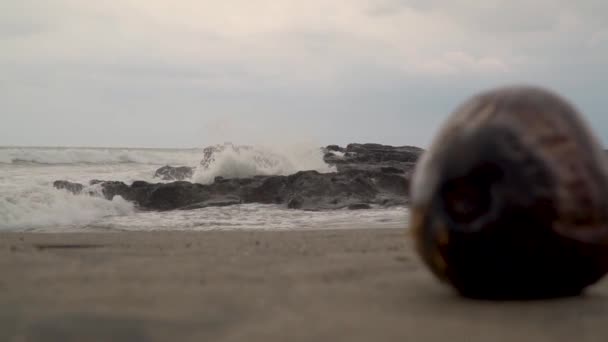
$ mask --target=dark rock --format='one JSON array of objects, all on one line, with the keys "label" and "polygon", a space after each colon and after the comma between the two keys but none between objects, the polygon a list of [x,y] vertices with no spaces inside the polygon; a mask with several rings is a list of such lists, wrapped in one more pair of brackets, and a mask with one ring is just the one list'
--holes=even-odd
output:
[{"label": "dark rock", "polygon": [[409,192],[409,180],[402,176],[398,174],[375,173],[371,176],[376,186],[379,190],[381,192],[391,193],[400,196],[407,196]]},{"label": "dark rock", "polygon": [[285,202],[287,193],[287,177],[281,176],[276,176],[272,177],[265,177],[258,180],[260,181],[259,185],[254,187],[243,192],[243,200],[248,203],[280,204]]},{"label": "dark rock", "polygon": [[265,176],[242,179],[227,179],[207,185],[179,181],[168,183],[149,183],[141,181],[135,182],[130,186],[122,182],[111,181],[99,183],[104,197],[110,200],[116,196],[120,196],[127,200],[135,202],[140,209],[157,210],[191,209],[245,203],[284,204],[289,208],[307,210],[322,210],[346,208],[352,206],[359,207],[363,204],[392,205],[403,205],[407,199],[407,181],[402,175],[353,170],[340,173],[319,173],[315,171],[304,171],[288,176]]},{"label": "dark rock", "polygon": [[349,144],[346,148],[336,147],[333,145],[328,146],[323,149],[325,153],[324,158],[325,162],[336,167],[339,172],[344,172],[350,170],[354,170],[379,171],[387,173],[396,173],[411,174],[415,165],[423,150],[419,148],[411,146],[405,146],[395,147],[386,145],[374,144]]},{"label": "dark rock", "polygon": [[[369,209],[371,205],[388,206],[404,205],[408,203],[409,182],[413,167],[422,150],[414,147],[396,147],[374,144],[350,144],[346,149],[333,144],[325,148],[326,160],[333,160],[338,172],[328,173],[321,173],[314,171],[303,171],[287,176],[258,176],[246,178],[230,178],[216,177],[213,183],[205,185],[182,181],[176,181],[168,183],[152,183],[137,181],[129,185],[122,182],[94,180],[89,184],[99,184],[104,197],[110,200],[117,195],[135,203],[142,210],[162,210],[191,209],[247,203],[281,204],[293,209],[309,210],[348,209]],[[74,192],[83,191],[83,185],[57,180],[55,187]],[[205,162],[210,164],[218,147],[207,149]],[[165,167],[167,176],[176,176],[177,168]]]},{"label": "dark rock", "polygon": [[101,184],[102,192],[106,199],[111,200],[116,196],[120,196],[127,200],[131,200],[131,195],[133,192],[132,188],[122,182],[116,181],[107,181],[96,184]]},{"label": "dark rock", "polygon": [[355,204],[352,204],[348,206],[348,209],[351,210],[362,210],[371,209],[371,207],[369,204],[363,203],[359,203]]},{"label": "dark rock", "polygon": [[345,149],[337,145],[330,145],[326,147],[327,152],[328,151],[343,152],[345,151]]},{"label": "dark rock", "polygon": [[154,173],[154,178],[159,178],[163,180],[178,180],[178,181],[190,178],[192,177],[195,168],[185,166],[177,167],[173,167],[168,165],[160,168]]},{"label": "dark rock", "polygon": [[287,207],[290,209],[301,209],[302,207],[302,203],[300,199],[298,198],[293,198],[288,202]]},{"label": "dark rock", "polygon": [[391,196],[387,197],[379,196],[376,200],[377,204],[383,207],[405,206],[409,204],[409,198],[407,197],[399,197]]},{"label": "dark rock", "polygon": [[345,157],[348,157],[351,162],[370,162],[379,163],[391,161],[402,162],[416,162],[424,150],[417,147],[409,146],[405,146],[395,147],[386,145],[374,144],[349,144],[346,148],[346,153]]},{"label": "dark rock", "polygon": [[300,209],[311,210],[336,209],[347,207],[350,204],[362,202],[373,202],[374,199],[378,192],[371,178],[361,173],[330,173],[322,174],[315,171],[302,171],[287,177],[287,182],[285,190],[288,200],[296,199]]},{"label": "dark rock", "polygon": [[380,169],[382,173],[386,173],[401,174],[405,173],[405,171],[404,170],[393,167],[381,167]]},{"label": "dark rock", "polygon": [[157,210],[169,210],[178,209],[190,205],[203,202],[212,199],[211,195],[204,185],[182,181],[163,184],[151,184],[149,192],[145,193],[143,197],[139,198],[138,204],[143,208]]},{"label": "dark rock", "polygon": [[210,207],[220,207],[233,205],[240,204],[241,202],[240,198],[233,196],[228,196],[224,198],[216,198],[198,203],[193,204],[182,207],[178,209],[184,210],[188,210],[205,208]]},{"label": "dark rock", "polygon": [[147,185],[148,183],[144,181],[134,181],[131,186],[133,188],[143,187]]},{"label": "dark rock", "polygon": [[57,189],[61,189],[66,190],[74,194],[79,194],[83,192],[84,186],[81,184],[67,181],[63,180],[58,180],[53,183],[53,186]]}]

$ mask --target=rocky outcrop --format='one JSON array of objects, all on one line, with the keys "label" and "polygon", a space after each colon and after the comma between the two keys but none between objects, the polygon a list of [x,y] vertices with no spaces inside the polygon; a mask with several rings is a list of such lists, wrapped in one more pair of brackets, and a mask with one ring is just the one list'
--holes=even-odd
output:
[{"label": "rocky outcrop", "polygon": [[[423,150],[413,147],[396,147],[373,144],[350,144],[345,149],[334,144],[324,148],[326,162],[336,166],[339,172],[321,173],[314,171],[303,171],[287,176],[258,176],[246,178],[215,178],[214,182],[206,185],[182,181],[167,183],[152,183],[137,181],[129,185],[122,182],[93,180],[90,185],[99,184],[103,196],[108,199],[118,196],[133,202],[140,208],[146,210],[157,210],[194,209],[212,206],[222,206],[246,203],[280,204],[292,209],[313,210],[323,210],[347,208],[353,210],[369,209],[373,206],[391,206],[407,204],[409,181],[412,169]],[[83,192],[84,185],[62,181],[56,181],[54,187],[76,193]],[[175,175],[170,168],[166,175]],[[214,155],[210,152],[209,159]]]},{"label": "rocky outcrop", "polygon": [[394,173],[409,173],[424,150],[417,147],[409,146],[403,146],[395,147],[387,145],[373,144],[349,144],[345,149],[336,145],[330,145],[324,148],[324,159],[326,163],[336,166],[339,172],[349,170],[366,170],[375,171],[385,169],[393,170]]},{"label": "rocky outcrop", "polygon": [[[321,174],[315,171],[304,171],[288,176],[263,176],[240,179],[227,179],[219,178],[213,183],[208,185],[179,181],[168,183],[151,183],[139,181],[129,185],[121,182],[111,181],[99,183],[105,198],[110,199],[119,196],[135,203],[141,209],[156,210],[190,209],[246,203],[283,204],[290,208],[308,210],[321,210],[347,208],[356,209],[364,209],[375,205],[386,206],[407,204],[408,180],[401,175],[387,173],[351,170],[346,172]],[[75,183],[56,182],[56,187],[74,192],[82,191],[83,185]]]},{"label": "rocky outcrop", "polygon": [[53,183],[53,186],[58,189],[63,189],[68,191],[74,194],[81,194],[84,188],[83,184],[75,183],[63,180],[58,180]]},{"label": "rocky outcrop", "polygon": [[154,178],[160,178],[161,180],[165,180],[169,181],[174,180],[178,180],[178,181],[187,179],[191,178],[194,172],[194,168],[186,166],[175,167],[167,165],[160,168],[154,173]]}]

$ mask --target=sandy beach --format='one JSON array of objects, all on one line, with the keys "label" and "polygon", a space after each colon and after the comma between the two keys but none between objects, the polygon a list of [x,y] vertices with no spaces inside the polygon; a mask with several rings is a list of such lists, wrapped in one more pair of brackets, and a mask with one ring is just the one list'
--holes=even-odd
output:
[{"label": "sandy beach", "polygon": [[416,257],[403,229],[354,229],[350,230],[283,232],[244,231],[191,233],[186,232],[122,233],[64,233],[60,234],[4,233],[0,234],[0,341],[361,341],[605,341],[608,337],[608,280],[588,289],[586,296],[561,300],[522,302],[487,302],[462,299],[432,278]]}]

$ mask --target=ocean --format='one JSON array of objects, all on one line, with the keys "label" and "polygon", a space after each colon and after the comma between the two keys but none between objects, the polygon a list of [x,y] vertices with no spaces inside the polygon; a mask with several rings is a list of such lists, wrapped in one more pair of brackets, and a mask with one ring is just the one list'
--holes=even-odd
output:
[{"label": "ocean", "polygon": [[236,152],[232,149],[226,149],[216,154],[210,164],[203,168],[200,164],[203,157],[203,149],[80,148],[40,147],[0,147],[0,231],[67,232],[182,230],[196,231],[246,229],[273,230],[363,228],[384,227],[405,227],[408,213],[405,207],[382,208],[354,211],[348,209],[316,212],[288,209],[282,205],[247,204],[191,210],[181,210],[158,212],[138,210],[133,204],[117,196],[111,201],[104,199],[99,188],[90,185],[85,194],[74,195],[64,190],[55,189],[52,184],[57,180],[64,180],[86,184],[91,180],[121,181],[128,184],[138,180],[150,182],[166,182],[154,177],[155,170],[165,165],[196,167],[190,182],[211,183],[216,177],[249,177],[255,175],[287,175],[301,170],[334,171],[323,159],[319,149],[301,146],[279,148],[259,147],[251,150]]}]

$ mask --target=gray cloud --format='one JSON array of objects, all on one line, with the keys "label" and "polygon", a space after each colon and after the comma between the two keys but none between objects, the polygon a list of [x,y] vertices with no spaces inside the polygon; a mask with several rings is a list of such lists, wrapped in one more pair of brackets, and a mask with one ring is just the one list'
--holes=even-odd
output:
[{"label": "gray cloud", "polygon": [[484,88],[509,83],[532,83],[557,89],[579,106],[603,140],[608,142],[608,120],[602,110],[607,104],[603,92],[608,46],[608,34],[600,16],[608,9],[602,1],[568,2],[564,0],[546,0],[524,5],[524,1],[401,1],[397,0],[305,1],[183,1],[169,6],[161,1],[111,1],[96,4],[65,0],[41,2],[29,0],[0,4],[0,114],[0,145],[198,146],[226,139],[246,143],[271,139],[312,140],[319,143],[374,141],[396,144],[426,144],[450,111],[467,97]]}]

